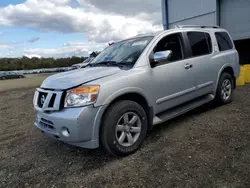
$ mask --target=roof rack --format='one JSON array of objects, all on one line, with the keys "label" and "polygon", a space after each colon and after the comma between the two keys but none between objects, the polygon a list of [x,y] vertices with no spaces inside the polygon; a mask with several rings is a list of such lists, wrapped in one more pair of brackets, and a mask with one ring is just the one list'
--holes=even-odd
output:
[{"label": "roof rack", "polygon": [[177,25],[174,27],[179,28],[221,28],[219,26],[213,25]]},{"label": "roof rack", "polygon": [[159,31],[146,33],[140,33],[136,35],[136,37],[141,36],[145,36],[152,35],[153,36],[159,34],[163,32],[163,30],[161,30]]}]

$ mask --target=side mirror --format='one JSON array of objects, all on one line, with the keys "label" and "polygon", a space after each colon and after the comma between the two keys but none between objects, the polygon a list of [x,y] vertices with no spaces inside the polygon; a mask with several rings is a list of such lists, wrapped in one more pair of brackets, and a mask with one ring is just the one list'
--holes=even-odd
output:
[{"label": "side mirror", "polygon": [[154,62],[156,63],[160,63],[168,61],[170,58],[171,60],[171,58],[173,54],[171,50],[166,50],[168,51],[161,51],[154,53],[153,58]]}]

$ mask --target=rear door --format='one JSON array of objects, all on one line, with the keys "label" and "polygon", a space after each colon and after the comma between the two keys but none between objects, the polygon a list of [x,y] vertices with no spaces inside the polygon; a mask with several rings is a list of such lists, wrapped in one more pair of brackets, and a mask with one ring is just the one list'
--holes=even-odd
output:
[{"label": "rear door", "polygon": [[206,32],[196,31],[191,31],[186,33],[187,40],[189,44],[189,60],[193,67],[192,66],[193,71],[193,75],[195,79],[196,88],[195,97],[198,97],[204,95],[204,94],[213,93],[213,87],[214,89],[216,83],[215,79],[217,76],[217,71],[218,67],[216,66],[216,62],[213,58],[213,52],[212,41],[210,33]]}]

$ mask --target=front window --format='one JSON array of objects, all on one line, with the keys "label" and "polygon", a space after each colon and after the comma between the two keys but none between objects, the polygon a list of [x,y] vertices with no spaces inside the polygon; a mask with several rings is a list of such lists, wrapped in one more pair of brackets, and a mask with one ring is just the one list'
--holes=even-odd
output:
[{"label": "front window", "polygon": [[181,34],[179,33],[174,33],[176,34],[172,34],[165,37],[159,41],[155,49],[154,48],[154,53],[162,51],[166,51],[170,50],[172,53],[172,57],[168,60],[165,62],[159,63],[157,66],[171,62],[182,60],[184,56],[183,53],[183,48]]},{"label": "front window", "polygon": [[111,45],[105,49],[91,62],[91,66],[96,66],[103,65],[108,66],[106,65],[117,66],[127,66],[132,67],[140,56],[141,54],[153,37],[142,37],[138,38],[130,39],[124,41],[118,42]]}]

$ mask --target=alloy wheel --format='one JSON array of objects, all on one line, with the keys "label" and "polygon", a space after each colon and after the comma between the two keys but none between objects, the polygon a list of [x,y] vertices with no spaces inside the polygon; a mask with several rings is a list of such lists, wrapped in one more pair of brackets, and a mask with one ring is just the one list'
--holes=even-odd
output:
[{"label": "alloy wheel", "polygon": [[123,114],[116,124],[116,138],[119,144],[125,147],[128,147],[133,145],[138,139],[141,133],[141,120],[139,116],[136,113],[132,112],[128,112],[124,114]]},{"label": "alloy wheel", "polygon": [[232,85],[230,80],[229,79],[225,79],[222,84],[221,91],[221,93],[223,100],[228,100],[230,98],[232,91]]}]

